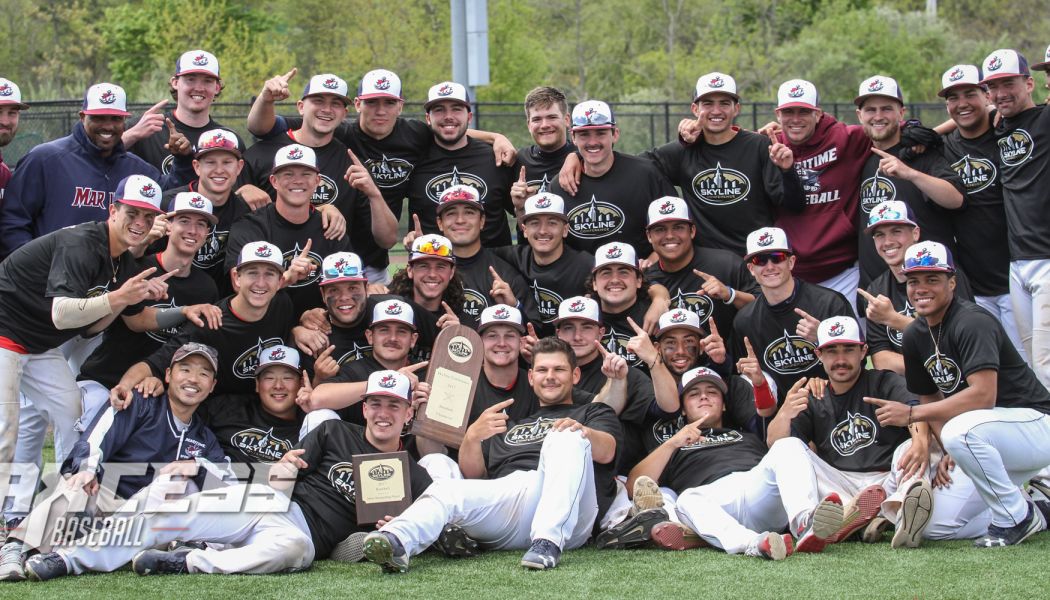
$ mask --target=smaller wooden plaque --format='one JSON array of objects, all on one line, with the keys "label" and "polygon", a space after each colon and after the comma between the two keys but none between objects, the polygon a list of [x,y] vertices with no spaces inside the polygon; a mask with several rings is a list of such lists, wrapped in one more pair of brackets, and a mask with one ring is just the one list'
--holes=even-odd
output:
[{"label": "smaller wooden plaque", "polygon": [[412,494],[409,469],[409,458],[406,451],[357,455],[352,457],[354,487],[357,521],[359,525],[373,524],[387,516],[397,516],[412,503]]},{"label": "smaller wooden plaque", "polygon": [[481,337],[472,329],[462,324],[442,329],[434,343],[429,364],[427,381],[430,385],[430,396],[428,401],[414,416],[411,433],[456,448],[460,446],[469,422],[470,413],[483,361],[483,350]]}]

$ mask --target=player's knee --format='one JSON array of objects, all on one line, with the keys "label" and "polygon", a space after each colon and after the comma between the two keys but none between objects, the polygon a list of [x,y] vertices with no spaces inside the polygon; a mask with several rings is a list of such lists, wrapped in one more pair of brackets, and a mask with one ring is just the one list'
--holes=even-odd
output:
[{"label": "player's knee", "polygon": [[953,457],[958,457],[965,451],[966,443],[966,439],[969,435],[972,429],[973,422],[969,417],[969,413],[963,413],[947,421],[942,428],[941,435],[941,441],[946,452]]},{"label": "player's knee", "polygon": [[766,456],[769,460],[779,462],[787,460],[789,461],[798,460],[808,452],[808,446],[801,439],[790,436],[777,440],[770,448]]},{"label": "player's knee", "polygon": [[591,444],[589,440],[576,431],[563,430],[549,432],[545,438],[543,445],[545,447],[555,447],[561,449],[569,449],[590,450]]}]

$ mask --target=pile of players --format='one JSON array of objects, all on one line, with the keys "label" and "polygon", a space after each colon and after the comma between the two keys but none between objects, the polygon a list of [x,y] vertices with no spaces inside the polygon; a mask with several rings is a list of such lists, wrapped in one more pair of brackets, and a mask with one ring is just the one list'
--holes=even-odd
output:
[{"label": "pile of players", "polygon": [[[944,71],[941,91],[950,119],[933,130],[906,118],[903,92],[893,78],[876,74],[861,82],[855,102],[860,125],[846,125],[823,113],[814,84],[792,79],[779,87],[775,122],[755,133],[734,126],[741,99],[730,74],[702,75],[676,141],[632,157],[613,150],[621,134],[609,104],[591,99],[573,106],[553,87],[535,88],[524,103],[532,145],[515,150],[501,134],[469,129],[472,101],[462,84],[439,82],[427,92],[425,121],[404,118],[400,79],[387,69],[365,73],[353,97],[346,81],[329,73],[309,77],[292,117],[277,116],[276,104],[290,97],[295,68],[266,82],[250,111],[251,148],[209,114],[223,87],[217,57],[200,49],[182,54],[170,82],[175,109],[161,101],[130,124],[124,91],[110,82],[90,86],[72,135],[33,148],[12,172],[0,161],[0,459],[7,537],[0,553],[0,580],[45,579],[131,565],[137,573],[267,573],[308,568],[315,559],[372,560],[390,571],[407,571],[410,557],[433,547],[451,556],[470,556],[482,549],[523,549],[525,568],[553,569],[567,548],[654,545],[675,551],[704,546],[776,560],[854,538],[911,548],[925,539],[973,539],[979,548],[1015,545],[1046,528],[1050,502],[1050,222],[1050,109],[1035,103],[1033,71],[1050,67],[1050,50],[1035,66],[1008,48]],[[405,432],[431,393],[424,374],[439,331],[464,324],[481,334],[483,363],[464,439],[458,449]],[[354,456],[408,450],[411,507],[364,527],[356,519]],[[24,103],[15,83],[0,78],[0,147],[12,141]],[[50,427],[61,472],[41,477],[41,451]],[[408,251],[407,265],[392,270],[388,251],[398,243]],[[397,232],[406,197],[412,226],[402,240]]]}]

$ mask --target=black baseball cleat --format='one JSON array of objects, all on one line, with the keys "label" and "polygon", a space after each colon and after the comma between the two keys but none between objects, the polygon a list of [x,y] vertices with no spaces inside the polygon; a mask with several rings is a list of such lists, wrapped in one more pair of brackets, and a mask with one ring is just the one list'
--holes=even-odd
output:
[{"label": "black baseball cleat", "polygon": [[1046,522],[1042,514],[1031,500],[1027,500],[1028,512],[1025,518],[1015,526],[1005,528],[990,524],[986,535],[974,540],[974,546],[980,548],[1005,547],[1019,544],[1033,535],[1046,528]]},{"label": "black baseball cleat", "polygon": [[554,542],[541,538],[533,541],[529,549],[523,556],[521,561],[521,565],[526,568],[534,570],[544,570],[556,568],[560,559],[561,550]]},{"label": "black baseball cleat", "polygon": [[409,556],[401,541],[392,533],[381,531],[376,531],[368,534],[364,540],[364,555],[368,560],[381,566],[384,572],[391,573],[406,573],[409,567]]},{"label": "black baseball cleat", "polygon": [[132,559],[132,570],[139,575],[172,574],[188,573],[188,567],[186,561],[186,556],[196,548],[184,546],[172,551],[167,551],[151,549],[139,553]]},{"label": "black baseball cleat", "polygon": [[1050,523],[1050,486],[1047,481],[1040,479],[1034,479],[1029,482],[1029,493],[1032,500],[1043,516],[1044,520]]},{"label": "black baseball cleat", "polygon": [[441,533],[433,546],[450,558],[467,558],[479,555],[479,547],[477,542],[466,534],[460,526],[451,523],[444,526]]},{"label": "black baseball cleat", "polygon": [[68,566],[64,559],[56,552],[49,552],[35,555],[27,560],[25,564],[25,572],[29,579],[36,581],[45,581],[68,575],[70,571]]},{"label": "black baseball cleat", "polygon": [[208,547],[206,542],[201,541],[183,540],[174,540],[168,544],[167,551],[175,551],[183,548],[187,548],[200,550],[204,550]]},{"label": "black baseball cleat", "polygon": [[332,560],[342,562],[360,562],[365,559],[364,550],[364,541],[369,533],[358,531],[351,534],[344,540],[335,546],[329,557]]},{"label": "black baseball cleat", "polygon": [[640,546],[650,541],[653,527],[658,524],[669,520],[669,516],[664,508],[656,508],[639,512],[635,516],[605,530],[598,535],[595,540],[595,546],[600,549],[620,549]]}]

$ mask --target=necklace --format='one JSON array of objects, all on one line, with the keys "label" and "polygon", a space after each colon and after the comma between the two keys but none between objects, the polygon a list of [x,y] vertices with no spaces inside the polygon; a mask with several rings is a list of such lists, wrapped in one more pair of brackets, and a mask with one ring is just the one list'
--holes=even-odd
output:
[{"label": "necklace", "polygon": [[122,255],[119,256],[115,258],[117,259],[114,261],[113,257],[110,257],[112,272],[112,277],[111,281],[116,284],[117,278],[117,273],[120,263]]},{"label": "necklace", "polygon": [[936,362],[939,368],[942,362],[941,357],[941,353],[939,349],[939,343],[943,330],[944,322],[943,321],[937,325],[938,331],[935,339],[931,326],[929,330],[929,334],[934,345]]}]

